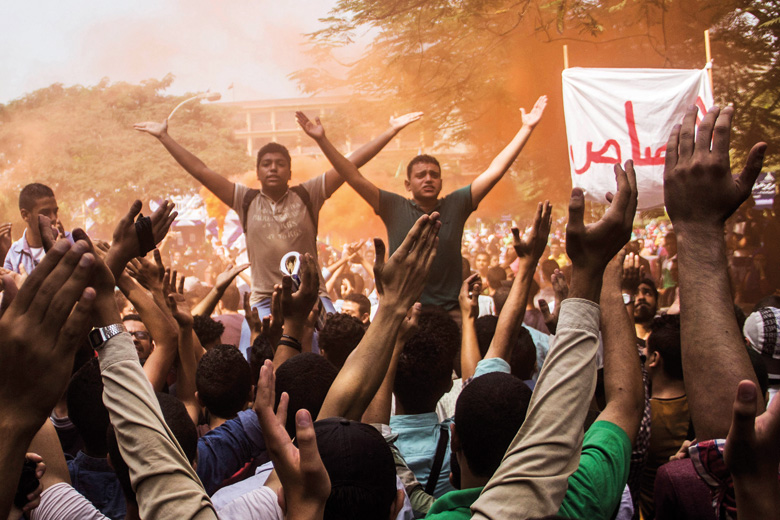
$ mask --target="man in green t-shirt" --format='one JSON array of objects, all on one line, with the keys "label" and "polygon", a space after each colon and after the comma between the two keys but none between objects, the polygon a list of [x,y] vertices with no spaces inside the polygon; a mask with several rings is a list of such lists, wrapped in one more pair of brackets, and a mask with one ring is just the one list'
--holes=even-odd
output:
[{"label": "man in green t-shirt", "polygon": [[410,199],[380,189],[361,174],[356,166],[344,158],[326,137],[324,129],[318,118],[313,122],[300,112],[296,113],[298,122],[306,133],[316,141],[337,172],[373,209],[382,219],[388,231],[389,253],[393,253],[402,242],[408,232],[421,215],[437,211],[441,214],[442,227],[439,234],[438,252],[420,300],[423,305],[437,305],[449,311],[457,310],[457,301],[461,283],[461,244],[463,229],[466,220],[483,199],[503,176],[517,157],[541,118],[547,103],[547,96],[541,96],[528,114],[522,109],[522,126],[511,142],[499,153],[486,170],[476,177],[470,185],[456,190],[440,199],[442,187],[441,167],[434,157],[427,155],[418,155],[407,165],[407,178],[404,182],[406,190],[411,195]]}]

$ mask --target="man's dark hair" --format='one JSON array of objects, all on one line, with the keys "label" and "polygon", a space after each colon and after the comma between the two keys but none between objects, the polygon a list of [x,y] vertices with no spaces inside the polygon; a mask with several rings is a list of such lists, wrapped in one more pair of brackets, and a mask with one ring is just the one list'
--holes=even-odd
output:
[{"label": "man's dark hair", "polygon": [[199,397],[208,411],[215,416],[226,419],[231,419],[244,408],[252,385],[250,366],[242,354],[235,346],[222,344],[209,349],[201,358],[196,371],[196,385]]},{"label": "man's dark hair", "polygon": [[491,288],[496,289],[501,286],[501,282],[507,279],[507,275],[505,270],[500,267],[489,267],[487,273],[487,281]]},{"label": "man's dark hair", "polygon": [[[780,308],[780,296],[772,294],[763,298],[757,302],[751,312],[756,312],[760,309],[766,307]],[[780,200],[780,197],[777,198]]]},{"label": "man's dark hair", "polygon": [[652,279],[648,278],[645,278],[640,281],[639,285],[647,285],[651,290],[653,292],[656,299],[658,298],[658,290],[655,283]]},{"label": "man's dark hair", "polygon": [[48,197],[55,197],[54,193],[50,187],[40,183],[32,183],[25,186],[21,191],[19,197],[19,209],[21,210],[32,211],[35,205],[37,200]]},{"label": "man's dark hair", "polygon": [[287,161],[289,166],[291,167],[291,157],[288,149],[284,146],[275,142],[271,142],[266,144],[258,150],[256,167],[258,170],[263,156],[269,153],[279,153],[283,155]]},{"label": "man's dark hair", "polygon": [[371,308],[371,304],[369,299],[364,294],[360,293],[352,293],[343,298],[346,301],[351,301],[357,303],[359,307],[359,311],[361,315],[368,313],[370,314]]},{"label": "man's dark hair", "polygon": [[493,295],[494,306],[496,315],[500,314],[508,298],[511,288],[502,285],[496,289]]},{"label": "man's dark hair", "polygon": [[666,315],[656,317],[653,321],[650,328],[651,332],[646,342],[648,352],[653,351],[658,352],[661,356],[663,360],[663,370],[670,377],[677,380],[683,380],[683,374],[681,352],[680,319],[679,315]]},{"label": "man's dark hair", "polygon": [[[144,323],[141,317],[137,314],[127,314],[122,318],[122,322],[131,321],[135,321],[139,322],[143,324]],[[149,333],[150,340],[154,339],[151,337],[151,333]],[[146,326],[145,323],[144,326]]]},{"label": "man's dark hair", "polygon": [[483,359],[488,350],[496,329],[498,321],[498,316],[490,315],[486,315],[477,318],[475,321],[475,327],[480,355]]},{"label": "man's dark hair", "polygon": [[430,309],[421,311],[418,332],[407,341],[399,360],[394,385],[394,391],[396,398],[410,414],[432,412],[441,396],[448,391],[451,380],[453,358],[460,345],[460,331],[458,326],[446,311]]},{"label": "man's dark hair", "polygon": [[524,327],[520,327],[519,334],[512,352],[510,360],[511,374],[522,380],[527,380],[531,379],[536,369],[537,355],[536,347],[531,336],[529,331]]},{"label": "man's dark hair", "polygon": [[276,380],[275,388],[276,394],[274,407],[277,407],[282,393],[287,392],[289,396],[287,419],[285,427],[290,436],[295,437],[295,416],[298,410],[303,409],[308,410],[313,418],[317,417],[326,396],[338,372],[331,362],[320,355],[309,352],[297,355],[282,363],[275,372]]},{"label": "man's dark hair", "polygon": [[255,385],[259,378],[260,370],[266,360],[273,360],[274,354],[274,349],[267,337],[261,334],[256,337],[250,349],[250,365],[251,381]]},{"label": "man's dark hair", "polygon": [[427,163],[436,165],[441,172],[441,167],[438,161],[435,157],[426,154],[422,154],[415,157],[408,163],[407,168],[407,179],[411,179],[411,172],[414,165],[420,163]]},{"label": "man's dark hair", "polygon": [[[191,465],[196,461],[198,439],[196,427],[190,418],[183,403],[172,395],[160,392],[155,392],[164,419]],[[132,503],[137,503],[136,496],[131,484],[128,467],[122,457],[113,426],[109,424],[106,433],[108,452],[113,467],[124,493],[126,500]]]},{"label": "man's dark hair", "polygon": [[507,449],[524,421],[532,393],[528,387],[517,378],[505,373],[490,373],[476,378],[462,390],[457,400],[455,411],[455,426],[462,450],[471,470],[477,476],[490,478],[499,466]]},{"label": "man's dark hair", "polygon": [[362,339],[366,330],[361,320],[347,314],[335,313],[331,313],[319,334],[318,344],[325,358],[329,361],[340,371],[350,353],[355,349]]},{"label": "man's dark hair", "polygon": [[91,455],[104,457],[107,452],[105,433],[110,421],[108,412],[102,400],[103,386],[98,360],[94,357],[73,375],[68,386],[67,395],[68,416],[84,441],[85,449]]},{"label": "man's dark hair", "polygon": [[202,345],[207,345],[219,340],[224,331],[224,325],[208,316],[195,315],[194,317],[193,329]]}]

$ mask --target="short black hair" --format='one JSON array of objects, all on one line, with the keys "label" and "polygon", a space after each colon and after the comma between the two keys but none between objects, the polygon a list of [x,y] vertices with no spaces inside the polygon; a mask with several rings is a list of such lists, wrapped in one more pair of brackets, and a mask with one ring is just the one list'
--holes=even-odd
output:
[{"label": "short black hair", "polygon": [[536,370],[537,354],[536,347],[531,336],[529,331],[523,326],[521,326],[519,332],[516,342],[512,351],[510,360],[511,374],[522,380],[530,380]]},{"label": "short black hair", "polygon": [[507,279],[507,275],[505,270],[500,267],[495,266],[493,267],[489,267],[487,273],[487,281],[491,288],[497,288],[501,286],[501,282]]},{"label": "short black hair", "polygon": [[94,357],[73,375],[67,389],[67,396],[68,416],[84,441],[85,448],[91,452],[105,455],[107,451],[105,433],[110,421],[108,412],[102,400],[103,386],[98,360]]},{"label": "short black hair", "polygon": [[510,287],[501,286],[497,287],[493,295],[494,307],[496,315],[500,315],[507,300],[511,289]]},{"label": "short black hair", "polygon": [[400,356],[394,384],[394,392],[397,400],[411,413],[421,413],[431,411],[446,390],[445,386],[451,379],[453,359],[460,345],[460,330],[456,322],[444,311],[436,309],[428,309],[421,312],[418,331],[407,341]]},{"label": "short black hair", "polygon": [[252,385],[250,368],[249,364],[241,353],[235,346],[222,344],[213,347],[203,354],[198,365],[196,373],[196,385],[199,397],[208,411],[215,416],[226,419],[231,419],[244,408]]},{"label": "short black hair", "polygon": [[475,322],[475,328],[477,336],[477,340],[481,358],[484,358],[492,341],[497,326],[498,316],[492,315],[479,316]]},{"label": "short black hair", "polygon": [[436,165],[441,172],[441,168],[440,164],[436,158],[430,155],[424,154],[420,154],[415,157],[408,163],[407,168],[407,179],[411,179],[411,172],[414,165],[420,163],[427,163]]},{"label": "short black hair", "polygon": [[362,339],[366,330],[361,320],[350,315],[339,313],[331,313],[319,334],[318,340],[318,344],[323,354],[337,369],[341,369],[350,353],[355,349]]},{"label": "short black hair", "polygon": [[250,365],[251,380],[254,385],[258,381],[261,367],[264,365],[265,360],[273,360],[274,354],[274,349],[267,337],[261,334],[256,337],[250,349],[249,361]]},{"label": "short black hair", "polygon": [[19,209],[21,210],[32,211],[37,200],[48,197],[55,197],[53,190],[49,187],[40,183],[32,183],[25,186],[21,191],[19,197]]},{"label": "short black hair", "polygon": [[[188,461],[192,464],[196,461],[198,440],[197,430],[188,413],[184,404],[172,395],[160,392],[155,392],[164,420],[178,443],[181,447]],[[108,425],[106,433],[108,452],[113,467],[127,501],[137,504],[136,495],[131,484],[128,467],[123,459],[119,449],[115,431],[112,425]]]},{"label": "short black hair", "polygon": [[269,153],[279,153],[283,155],[291,167],[291,157],[288,149],[283,145],[275,142],[271,142],[266,144],[259,149],[257,153],[257,160],[256,167],[258,170],[263,156]]},{"label": "short black hair", "polygon": [[207,345],[219,340],[224,331],[224,325],[208,316],[195,315],[194,317],[193,329],[202,345]]},{"label": "short black hair", "polygon": [[344,297],[344,301],[351,301],[357,303],[359,307],[359,312],[362,314],[370,313],[371,309],[371,303],[369,299],[364,294],[360,293],[353,293]]},{"label": "short black hair", "polygon": [[324,356],[309,352],[294,356],[281,364],[275,372],[276,380],[275,388],[276,392],[275,403],[276,408],[283,392],[287,392],[289,396],[286,430],[293,438],[296,432],[295,421],[295,416],[298,410],[305,409],[309,411],[312,417],[316,419],[327,394],[338,373],[336,368]]},{"label": "short black hair", "polygon": [[650,328],[651,332],[646,341],[646,345],[648,352],[653,351],[659,353],[663,360],[663,370],[670,377],[677,380],[683,380],[683,373],[681,351],[680,316],[667,314],[655,318],[651,324]]},{"label": "short black hair", "polygon": [[652,279],[648,278],[644,278],[640,281],[639,285],[647,285],[651,290],[653,292],[656,299],[658,298],[658,290],[655,283]]},{"label": "short black hair", "polygon": [[528,387],[517,378],[505,373],[493,372],[473,379],[461,392],[456,403],[454,423],[463,453],[473,474],[482,477],[491,477],[498,468],[505,453],[524,421],[532,393]]}]

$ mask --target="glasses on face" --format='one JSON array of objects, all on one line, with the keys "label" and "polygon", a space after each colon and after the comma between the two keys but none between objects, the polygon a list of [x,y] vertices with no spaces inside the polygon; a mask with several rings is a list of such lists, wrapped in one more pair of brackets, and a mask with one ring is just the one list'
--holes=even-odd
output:
[{"label": "glasses on face", "polygon": [[150,340],[150,335],[148,332],[144,331],[131,331],[133,332],[129,332],[133,337],[139,340]]}]

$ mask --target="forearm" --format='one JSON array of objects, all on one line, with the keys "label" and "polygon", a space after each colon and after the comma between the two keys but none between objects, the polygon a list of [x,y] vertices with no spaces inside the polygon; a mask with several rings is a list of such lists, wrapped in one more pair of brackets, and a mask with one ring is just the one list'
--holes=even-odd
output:
[{"label": "forearm", "polygon": [[11,509],[28,447],[35,434],[35,430],[29,426],[22,426],[15,423],[14,418],[6,417],[0,420],[0,463],[3,470],[0,479],[0,518],[7,518]]},{"label": "forearm", "polygon": [[[283,334],[291,337],[299,341],[302,348],[302,343],[304,339],[305,325],[305,320],[286,317],[283,329]],[[289,346],[279,344],[276,349],[273,360],[275,372],[285,361],[303,352]]]},{"label": "forearm", "polygon": [[[721,227],[697,228],[676,226],[678,242],[679,282],[681,318],[682,363],[691,416],[699,440],[726,438],[731,423],[732,415],[730,408],[721,405],[735,401],[737,385],[742,380],[750,380],[757,384],[757,380],[735,317],[727,272],[726,246]],[[758,409],[764,408],[762,396],[758,395]],[[719,381],[713,388],[712,381]]]},{"label": "forearm", "polygon": [[[179,358],[179,370],[177,371],[176,396],[185,406],[194,424],[197,425],[200,413],[200,407],[195,396],[196,390],[196,386],[195,382],[197,366],[197,356],[193,338],[196,337],[193,332],[192,327],[180,327],[179,334],[178,352]],[[197,347],[202,350],[199,341]]]},{"label": "forearm", "polygon": [[389,128],[383,132],[383,133],[354,151],[348,156],[349,161],[353,163],[358,169],[376,156],[394,137],[399,133],[400,129]]},{"label": "forearm", "polygon": [[577,469],[582,441],[582,428],[596,383],[596,354],[598,347],[599,307],[591,302],[569,298],[562,303],[557,335],[542,369],[531,399],[526,417],[499,467],[472,508],[475,518],[496,520],[516,517],[516,504],[522,503],[524,517],[540,517],[556,514],[565,495],[569,476]]},{"label": "forearm", "polygon": [[461,348],[460,358],[461,368],[461,376],[464,381],[474,376],[477,365],[481,359],[481,355],[479,349],[475,325],[475,319],[470,316],[462,316],[462,325]]},{"label": "forearm", "polygon": [[137,494],[140,516],[144,518],[216,518],[216,514],[196,474],[166,423],[153,390],[139,364],[131,336],[125,332],[108,340],[98,352],[104,386],[103,399],[116,433],[120,452],[129,469],[130,479]]},{"label": "forearm", "polygon": [[526,262],[521,264],[520,268],[511,288],[505,304],[499,316],[494,337],[484,358],[502,358],[509,363],[513,347],[522,324],[535,268],[535,264]]},{"label": "forearm", "polygon": [[324,402],[317,420],[332,417],[342,417],[359,421],[368,405],[376,393],[387,371],[392,355],[394,342],[399,328],[406,314],[406,310],[389,302],[381,302],[375,317],[360,343],[350,355],[330,389]]},{"label": "forearm", "polygon": [[324,135],[321,139],[317,139],[317,143],[339,176],[343,179],[362,197],[376,210],[379,203],[379,191],[374,185],[364,178],[354,163],[342,155]]},{"label": "forearm", "polygon": [[487,170],[495,175],[503,175],[516,159],[524,147],[534,129],[524,124],[511,141],[493,160]]},{"label": "forearm", "polygon": [[216,173],[206,166],[206,164],[171,138],[169,134],[165,132],[158,139],[174,159],[193,177],[226,204],[232,207],[233,201],[233,183]]},{"label": "forearm", "polygon": [[392,402],[392,397],[395,377],[397,370],[398,361],[403,350],[404,344],[397,339],[394,348],[392,357],[388,369],[382,382],[374,397],[371,401],[362,418],[362,422],[370,424],[389,424],[391,414]]},{"label": "forearm", "polygon": [[754,479],[733,478],[737,508],[740,520],[761,520],[775,518],[780,510],[780,486],[776,474]]},{"label": "forearm", "polygon": [[219,301],[224,294],[224,289],[220,291],[215,285],[203,299],[192,308],[191,312],[193,316],[205,316],[207,317],[212,315]]}]

